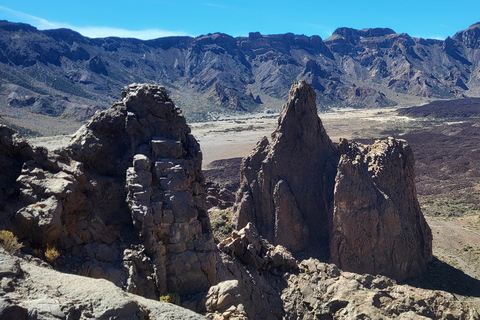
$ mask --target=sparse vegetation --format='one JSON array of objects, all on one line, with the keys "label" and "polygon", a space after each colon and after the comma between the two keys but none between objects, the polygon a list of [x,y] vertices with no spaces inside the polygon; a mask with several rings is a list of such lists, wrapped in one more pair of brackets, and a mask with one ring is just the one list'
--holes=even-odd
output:
[{"label": "sparse vegetation", "polygon": [[467,202],[462,199],[443,198],[423,197],[419,197],[419,201],[421,205],[422,212],[428,216],[456,217],[468,215],[480,215],[480,211],[476,205],[472,203]]},{"label": "sparse vegetation", "polygon": [[232,207],[224,210],[214,209],[210,210],[209,213],[210,218],[215,242],[220,242],[226,238],[230,236],[230,235],[233,230],[233,228],[231,224],[231,220],[233,212],[232,211]]},{"label": "sparse vegetation", "polygon": [[167,293],[167,294],[160,297],[160,301],[162,302],[175,304],[176,305],[180,305],[181,303],[181,299],[178,293]]},{"label": "sparse vegetation", "polygon": [[19,243],[18,239],[11,231],[5,230],[1,230],[0,233],[0,238],[1,246],[7,251],[12,254],[19,252],[19,251],[23,246],[23,244]]},{"label": "sparse vegetation", "polygon": [[55,260],[59,258],[60,254],[60,253],[56,247],[57,246],[51,245],[47,245],[47,247],[45,251],[45,257],[48,262],[52,264]]}]

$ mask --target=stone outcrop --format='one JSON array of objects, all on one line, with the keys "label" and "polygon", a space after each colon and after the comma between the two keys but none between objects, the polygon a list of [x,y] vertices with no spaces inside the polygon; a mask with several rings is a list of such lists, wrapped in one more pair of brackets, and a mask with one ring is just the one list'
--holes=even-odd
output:
[{"label": "stone outcrop", "polygon": [[1,146],[9,150],[0,156],[6,158],[5,165],[13,167],[10,171],[2,169],[1,175],[6,177],[6,186],[12,189],[10,197],[2,191],[2,196],[11,202],[1,201],[3,207],[10,208],[3,215],[11,219],[14,232],[25,243],[27,250],[41,252],[48,246],[55,246],[62,254],[64,270],[77,272],[88,276],[107,279],[130,292],[157,299],[159,295],[171,292],[186,296],[205,291],[216,282],[215,270],[215,246],[205,205],[204,180],[201,171],[201,151],[183,116],[167,95],[164,88],[150,85],[131,85],[122,92],[122,98],[110,108],[97,114],[74,135],[69,147],[52,153],[42,148],[33,148],[13,132],[1,127]]},{"label": "stone outcrop", "polygon": [[[127,169],[126,178],[127,200],[132,216],[133,224],[138,231],[148,254],[152,258],[158,290],[162,293],[176,292],[182,295],[192,293],[192,290],[206,290],[216,282],[215,271],[215,246],[208,216],[205,207],[205,199],[201,169],[201,153],[199,145],[190,133],[183,117],[179,115],[163,91],[156,94],[155,116],[166,120],[173,112],[173,119],[167,122],[169,131],[156,130],[149,144],[139,147],[140,153],[133,156],[133,166]],[[134,93],[130,95],[136,98],[138,92],[146,89],[130,88]],[[174,127],[177,123],[184,125],[183,131]],[[135,104],[127,100],[126,105]]]},{"label": "stone outcrop", "polygon": [[281,295],[285,312],[292,319],[479,319],[479,314],[474,309],[460,303],[452,294],[441,291],[424,290],[406,285],[399,285],[385,276],[362,275],[339,270],[335,265],[323,263],[311,258],[300,262],[300,269],[304,271],[299,274],[285,275],[286,286]]},{"label": "stone outcrop", "polygon": [[333,187],[335,172],[334,162],[336,155],[336,150],[317,115],[316,96],[312,88],[302,81],[293,85],[290,91],[290,99],[281,112],[278,127],[272,134],[270,140],[265,137],[260,141],[250,155],[244,159],[241,168],[242,183],[237,195],[236,224],[238,229],[243,228],[249,221],[254,224],[262,236],[275,245],[282,245],[295,252],[305,248],[313,242],[328,247],[328,216],[332,209]]},{"label": "stone outcrop", "polygon": [[361,273],[384,274],[399,280],[418,275],[426,270],[426,265],[432,258],[432,234],[420,210],[414,184],[414,160],[412,151],[404,141],[391,138],[368,146],[343,141],[337,146],[332,144],[317,114],[315,103],[315,93],[309,85],[302,81],[292,86],[289,100],[282,110],[278,127],[272,134],[271,139],[263,138],[248,157],[243,160],[241,171],[241,186],[237,195],[235,218],[238,230],[251,221],[257,228],[260,234],[274,244],[281,244],[293,252],[309,247],[325,248],[331,260],[346,270]]},{"label": "stone outcrop", "polygon": [[331,244],[330,248],[331,260],[343,270],[374,274],[383,274],[401,281],[408,277],[417,276],[426,271],[427,264],[432,258],[432,236],[431,231],[422,214],[417,200],[414,177],[414,158],[412,150],[405,141],[391,138],[387,140],[377,141],[372,145],[363,145],[343,140],[339,147],[341,154],[337,172],[334,196],[334,207]]},{"label": "stone outcrop", "polygon": [[294,257],[281,245],[274,246],[260,236],[252,223],[249,223],[239,231],[233,231],[231,237],[224,240],[218,245],[220,250],[238,259],[243,263],[251,266],[256,269],[265,270],[276,269],[286,271],[290,271],[296,269],[298,263]]},{"label": "stone outcrop", "polygon": [[204,319],[206,318],[191,311],[172,304],[156,301],[125,292],[110,282],[102,279],[95,279],[58,272],[41,264],[39,259],[29,260],[9,255],[0,248],[0,318],[20,320],[35,319],[119,319],[127,320],[134,319]]},{"label": "stone outcrop", "polygon": [[[13,211],[12,204],[16,196],[15,183],[16,180],[21,173],[23,163],[33,158],[35,153],[34,148],[31,147],[26,140],[22,137],[14,130],[4,125],[0,125],[0,212]],[[2,215],[1,223],[8,221],[10,217],[3,217]]]}]

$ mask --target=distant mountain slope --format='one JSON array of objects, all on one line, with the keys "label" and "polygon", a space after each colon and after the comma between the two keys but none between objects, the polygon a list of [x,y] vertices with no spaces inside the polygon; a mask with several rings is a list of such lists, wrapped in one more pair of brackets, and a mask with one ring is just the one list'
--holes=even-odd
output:
[{"label": "distant mountain slope", "polygon": [[466,96],[480,96],[480,24],[476,24],[444,41],[418,38],[381,28],[357,30],[348,28],[338,28],[329,39],[323,40],[318,36],[308,36],[291,34],[265,35],[250,33],[248,37],[234,37],[219,33],[195,37],[169,37],[145,41],[127,38],[88,38],[68,29],[40,31],[30,25],[0,21],[0,117],[6,122],[10,116],[25,117],[32,113],[78,120],[82,120],[111,104],[120,88],[133,82],[157,83],[165,86],[190,120],[204,119],[206,112],[254,111],[267,108],[280,108],[293,81],[304,79],[316,89],[319,107],[338,106],[375,107],[395,105],[406,97],[455,98]]}]

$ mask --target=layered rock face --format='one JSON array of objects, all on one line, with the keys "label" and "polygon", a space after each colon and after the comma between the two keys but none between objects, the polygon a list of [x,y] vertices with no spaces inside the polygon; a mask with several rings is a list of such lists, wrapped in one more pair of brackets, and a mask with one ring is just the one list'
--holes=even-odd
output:
[{"label": "layered rock face", "polygon": [[400,281],[406,278],[419,275],[426,270],[426,265],[432,258],[432,236],[431,231],[422,214],[417,199],[414,178],[414,158],[412,150],[405,141],[390,138],[387,140],[377,141],[372,145],[363,145],[343,140],[339,147],[341,155],[338,167],[334,195],[334,207],[331,244],[331,260],[343,270],[366,273],[387,275]]},{"label": "layered rock face", "polygon": [[369,147],[343,141],[338,147],[332,144],[317,115],[314,92],[304,81],[292,85],[289,101],[282,110],[278,128],[272,135],[271,141],[265,138],[259,142],[251,154],[243,161],[241,170],[242,182],[237,196],[236,217],[237,228],[244,227],[249,220],[256,225],[260,234],[275,244],[280,244],[291,250],[296,251],[312,246],[326,247],[332,261],[346,270],[362,273],[384,274],[399,280],[418,275],[426,270],[426,265],[432,258],[432,234],[419,208],[414,183],[414,158],[411,150],[404,141],[390,138],[386,141],[380,141]]},{"label": "layered rock face", "polygon": [[336,149],[327,135],[317,114],[315,91],[303,81],[293,85],[290,91],[290,98],[281,113],[277,130],[272,133],[271,139],[263,138],[249,156],[244,159],[241,169],[242,181],[237,195],[236,224],[239,229],[251,221],[262,235],[274,245],[282,245],[294,251],[300,250],[312,243],[318,243],[324,246],[328,246],[328,218],[333,198],[333,185],[335,173],[334,165],[336,154]]},{"label": "layered rock face", "polygon": [[[20,175],[23,163],[28,160],[33,158],[34,154],[34,150],[23,137],[22,137],[14,130],[4,125],[0,125],[0,205],[0,211],[2,212],[11,211],[12,209],[8,208],[15,197],[15,191],[14,184],[19,175]],[[9,217],[3,217],[2,222],[9,220]]]},{"label": "layered rock face", "polygon": [[31,249],[54,245],[73,258],[65,262],[70,272],[73,268],[87,276],[108,279],[127,290],[150,298],[172,291],[183,296],[205,291],[216,282],[215,247],[205,206],[200,149],[179,109],[175,106],[162,87],[147,85],[131,85],[123,90],[121,99],[109,109],[98,113],[76,133],[68,147],[50,154],[46,149],[31,147],[13,134],[2,132],[2,145],[10,146],[10,152],[18,153],[15,159],[18,163],[6,178],[13,191],[8,217],[12,217],[14,233]]}]

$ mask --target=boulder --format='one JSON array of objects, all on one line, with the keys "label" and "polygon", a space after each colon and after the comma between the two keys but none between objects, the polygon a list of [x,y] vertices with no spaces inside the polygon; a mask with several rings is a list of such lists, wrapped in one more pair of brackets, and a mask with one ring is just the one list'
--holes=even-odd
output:
[{"label": "boulder", "polygon": [[238,259],[243,263],[251,266],[256,269],[263,270],[269,270],[272,268],[284,271],[291,271],[296,269],[298,262],[286,248],[280,245],[274,246],[260,236],[252,223],[249,223],[239,231],[233,231],[231,237],[224,240],[218,245],[219,249],[233,257]]}]

